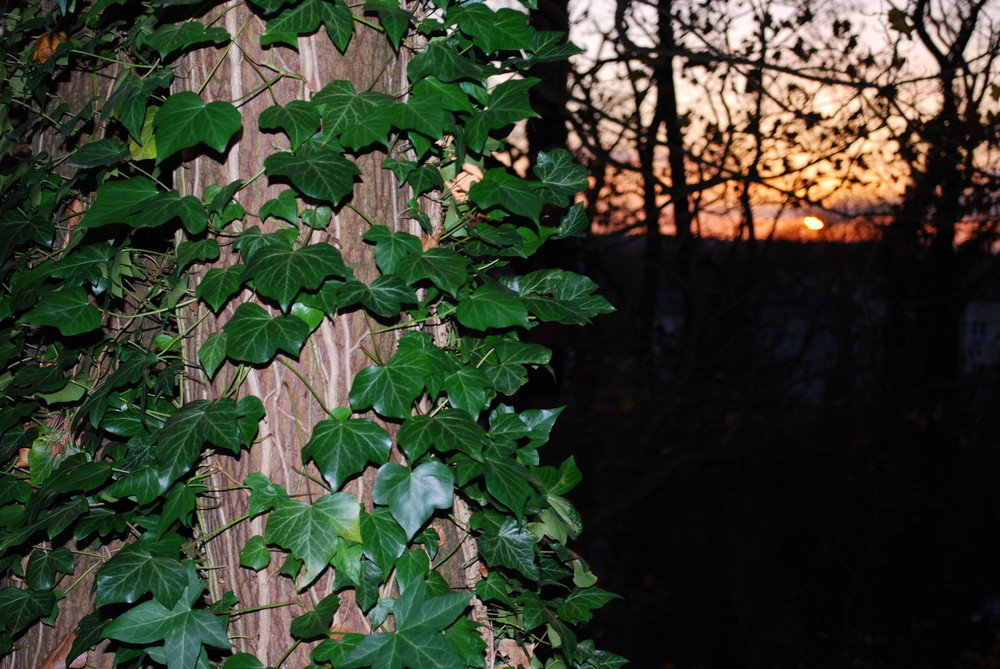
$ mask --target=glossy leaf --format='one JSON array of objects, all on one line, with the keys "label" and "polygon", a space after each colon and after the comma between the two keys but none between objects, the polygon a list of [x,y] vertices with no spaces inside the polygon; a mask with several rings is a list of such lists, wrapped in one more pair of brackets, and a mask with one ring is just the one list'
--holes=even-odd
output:
[{"label": "glossy leaf", "polygon": [[280,350],[296,357],[309,334],[309,326],[302,320],[294,316],[280,316],[272,318],[262,307],[253,303],[244,303],[239,306],[231,319],[223,327],[227,340],[227,355],[234,360],[258,364],[270,361]]},{"label": "glossy leaf", "polygon": [[301,100],[294,100],[283,106],[273,106],[266,109],[261,113],[258,122],[259,127],[264,130],[282,130],[287,134],[291,142],[291,147],[293,151],[320,130],[320,115],[314,104]]},{"label": "glossy leaf", "polygon": [[237,265],[227,268],[211,268],[204,276],[196,289],[196,296],[204,300],[216,313],[238,290],[242,283],[243,265]]},{"label": "glossy leaf", "polygon": [[152,593],[158,603],[171,608],[177,603],[194,572],[192,563],[182,563],[174,557],[152,552],[150,548],[141,544],[125,547],[98,570],[95,580],[96,605],[119,602],[133,603],[147,592]]},{"label": "glossy leaf", "polygon": [[450,249],[438,247],[430,249],[419,255],[407,255],[399,259],[396,269],[396,273],[409,283],[413,284],[423,279],[427,279],[450,295],[455,296],[460,287],[467,281],[468,277],[469,260]]},{"label": "glossy leaf", "polygon": [[67,164],[73,167],[84,169],[111,165],[120,161],[129,156],[129,149],[118,140],[111,138],[106,138],[86,144],[72,153],[67,160]]},{"label": "glossy leaf", "polygon": [[461,301],[456,309],[456,316],[461,324],[479,330],[498,329],[510,327],[528,327],[528,308],[516,293],[497,284],[489,283],[479,287],[466,299]]},{"label": "glossy leaf", "polygon": [[105,630],[106,637],[130,643],[145,644],[163,640],[164,656],[168,669],[194,669],[204,645],[220,648],[229,648],[225,618],[201,609],[192,609],[190,604],[182,599],[175,606],[168,608],[156,600],[148,601],[126,611],[116,618]]},{"label": "glossy leaf", "polygon": [[0,626],[11,632],[22,630],[35,621],[49,614],[56,601],[55,594],[50,590],[37,591],[20,589],[15,587],[0,588],[0,609],[5,613]]},{"label": "glossy leaf", "polygon": [[489,564],[509,567],[518,571],[528,577],[534,579],[538,578],[538,569],[535,563],[534,546],[536,539],[533,533],[528,530],[524,523],[511,518],[506,518],[495,531],[489,531],[479,537],[479,548],[483,556]]},{"label": "glossy leaf", "polygon": [[316,243],[294,250],[285,250],[278,248],[263,248],[251,256],[245,268],[243,280],[254,280],[254,287],[257,292],[278,302],[283,311],[287,312],[294,298],[302,291],[316,290],[326,278],[334,276],[341,277],[345,276],[346,272],[340,252],[329,243]]},{"label": "glossy leaf", "polygon": [[283,501],[268,517],[264,540],[289,550],[304,563],[305,573],[301,576],[300,585],[304,587],[314,581],[330,562],[337,550],[336,536],[360,542],[360,505],[350,494],[340,492],[321,496],[311,504],[296,500]]},{"label": "glossy leaf", "polygon": [[370,513],[364,513],[361,517],[361,533],[364,555],[372,560],[382,568],[383,572],[388,573],[397,559],[403,554],[407,543],[407,537],[405,531],[393,518],[389,510],[383,507],[377,507]]},{"label": "glossy leaf", "polygon": [[99,309],[90,304],[87,292],[81,288],[69,288],[47,294],[36,307],[27,312],[22,318],[26,322],[38,325],[46,325],[56,327],[63,336],[70,336],[90,332],[100,327],[102,322],[102,315]]},{"label": "glossy leaf", "polygon": [[324,145],[312,140],[305,142],[296,152],[284,152],[273,154],[264,160],[264,167],[268,177],[284,177],[301,193],[306,196],[319,199],[336,205],[352,193],[354,180],[360,173],[356,165],[345,158],[340,150],[330,145]]},{"label": "glossy leaf", "polygon": [[336,593],[331,593],[318,602],[314,609],[296,618],[291,622],[290,629],[291,636],[298,639],[311,639],[328,635],[335,614],[339,607],[340,600]]},{"label": "glossy leaf", "polygon": [[375,244],[375,254],[376,264],[382,272],[387,274],[395,272],[399,260],[407,255],[418,255],[422,253],[422,247],[420,239],[413,235],[403,232],[392,232],[388,227],[381,225],[374,225],[363,236],[364,240]]},{"label": "glossy leaf", "polygon": [[454,477],[449,469],[437,460],[419,465],[412,471],[401,465],[390,462],[379,469],[372,493],[375,502],[389,507],[393,517],[405,531],[408,538],[412,538],[432,515],[435,509],[449,509],[453,502]]},{"label": "glossy leaf", "polygon": [[183,149],[203,143],[218,152],[224,152],[233,137],[242,128],[242,115],[231,103],[223,101],[215,101],[206,104],[197,93],[190,91],[182,91],[169,96],[159,110],[154,121],[155,137],[157,149],[157,163]]},{"label": "glossy leaf", "polygon": [[257,571],[265,568],[271,563],[271,555],[265,544],[263,536],[255,535],[250,538],[241,550],[239,556],[239,562],[241,566]]},{"label": "glossy leaf", "polygon": [[403,424],[398,435],[399,443],[411,461],[417,461],[431,446],[440,452],[460,450],[476,457],[481,453],[486,433],[473,419],[471,415],[462,410],[453,409],[442,411],[434,415],[421,415],[412,417]]},{"label": "glossy leaf", "polygon": [[315,461],[326,481],[335,489],[339,489],[346,479],[361,472],[367,463],[383,464],[388,461],[392,441],[385,429],[368,419],[352,419],[341,422],[337,420],[323,420],[316,425],[310,438],[303,449],[302,455],[303,459],[311,459]]},{"label": "glossy leaf", "polygon": [[371,407],[384,417],[405,418],[410,415],[410,405],[424,389],[424,377],[432,371],[427,355],[419,350],[398,350],[385,366],[376,365],[367,367],[359,371],[355,377],[349,395],[350,402],[353,409],[361,410]]}]

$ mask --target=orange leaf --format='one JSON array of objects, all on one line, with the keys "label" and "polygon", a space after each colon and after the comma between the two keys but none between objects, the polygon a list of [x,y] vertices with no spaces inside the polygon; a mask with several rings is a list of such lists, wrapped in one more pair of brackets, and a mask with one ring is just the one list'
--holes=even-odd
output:
[{"label": "orange leaf", "polygon": [[68,37],[64,31],[53,32],[44,34],[37,37],[31,58],[32,61],[45,62],[51,57],[59,45],[67,41]]}]

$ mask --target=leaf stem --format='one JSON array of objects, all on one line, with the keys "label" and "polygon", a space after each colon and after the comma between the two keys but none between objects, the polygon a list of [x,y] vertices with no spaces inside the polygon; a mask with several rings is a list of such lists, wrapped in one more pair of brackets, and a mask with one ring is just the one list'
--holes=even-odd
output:
[{"label": "leaf stem", "polygon": [[327,407],[324,401],[306,378],[293,366],[289,362],[282,358],[276,358],[276,360],[290,370],[305,386],[309,392],[317,402],[322,410],[330,417],[335,417]]}]

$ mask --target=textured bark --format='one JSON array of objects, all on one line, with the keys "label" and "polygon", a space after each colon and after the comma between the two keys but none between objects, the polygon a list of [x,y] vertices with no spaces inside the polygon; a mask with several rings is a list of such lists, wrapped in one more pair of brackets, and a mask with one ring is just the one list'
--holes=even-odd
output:
[{"label": "textured bark", "polygon": [[[188,57],[183,87],[201,91],[203,99],[238,101],[261,87],[271,72],[250,62],[267,63],[287,72],[301,73],[302,80],[287,78],[241,104],[243,134],[224,157],[198,159],[176,173],[180,193],[200,196],[206,186],[251,178],[260,169],[264,158],[286,143],[283,135],[258,132],[257,117],[267,107],[309,97],[334,79],[351,79],[356,89],[400,93],[406,83],[404,57],[392,52],[381,35],[360,25],[345,56],[337,52],[324,33],[300,40],[298,52],[286,47],[260,48],[258,40],[266,25],[242,5],[227,12],[224,21],[240,48],[202,50]],[[286,602],[293,604],[234,617],[230,629],[235,651],[251,652],[267,665],[276,665],[291,642],[288,632],[291,620],[312,608],[312,603],[330,592],[332,576],[324,576],[306,592],[297,593],[293,581],[277,573],[282,560],[259,572],[239,567],[239,552],[251,536],[264,534],[265,520],[259,517],[213,534],[247,512],[247,491],[219,491],[214,505],[201,511],[204,526],[213,598],[234,590],[243,608]],[[290,495],[308,499],[327,492],[299,473],[307,470],[299,454],[315,423],[327,417],[303,381],[278,361],[264,369],[250,369],[239,395],[257,395],[267,409],[257,445],[237,458],[217,455],[210,460],[210,486],[236,486],[255,470],[287,488]],[[298,359],[282,358],[307,379],[329,408],[348,405],[347,396],[354,374],[372,361],[389,357],[392,337],[371,337],[372,325],[362,311],[328,317],[310,339]],[[356,185],[352,203],[377,222],[419,234],[405,217],[407,197],[389,172],[380,168],[381,156],[368,156],[359,161],[365,181]],[[368,224],[346,207],[336,214],[328,230],[313,235],[311,241],[327,240],[339,249],[359,280],[369,282],[377,276],[370,247],[360,240]],[[202,304],[190,311],[189,324],[206,317],[188,343],[188,358],[193,361],[205,337],[228,320],[238,303],[249,298],[244,292],[216,317]],[[254,214],[287,186],[268,185],[263,176],[236,197],[249,214],[237,227],[247,228],[261,224]],[[195,373],[187,385],[187,399],[217,397],[229,381],[225,369],[211,384]],[[344,596],[334,627],[341,631],[369,632],[366,620]],[[371,470],[351,482],[347,488],[370,508]],[[307,648],[301,647],[288,658],[286,667],[308,664]]]}]

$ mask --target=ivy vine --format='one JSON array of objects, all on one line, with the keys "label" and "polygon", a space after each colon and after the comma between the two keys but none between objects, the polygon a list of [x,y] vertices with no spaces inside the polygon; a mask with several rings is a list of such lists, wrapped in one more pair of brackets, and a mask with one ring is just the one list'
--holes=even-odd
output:
[{"label": "ivy vine", "polygon": [[[619,667],[625,660],[578,638],[573,628],[612,598],[567,544],[581,532],[581,519],[565,496],[581,478],[572,457],[558,467],[540,465],[539,453],[560,410],[517,411],[507,400],[552,353],[522,337],[539,322],[582,324],[612,308],[588,278],[560,269],[515,275],[508,261],[530,256],[548,239],[583,235],[589,223],[573,196],[586,186],[586,173],[565,149],[541,154],[528,177],[490,162],[514,123],[534,115],[527,100],[532,65],[576,53],[563,35],[532,29],[523,12],[456,0],[412,4],[379,0],[351,7],[342,0],[253,0],[248,5],[268,22],[260,43],[296,45],[298,38],[322,30],[342,52],[358,30],[379,31],[394,49],[412,52],[406,89],[383,95],[334,80],[309,98],[267,108],[256,129],[246,127],[237,101],[205,101],[198,91],[170,92],[177,63],[194,48],[232,44],[221,18],[231,5],[187,0],[60,0],[9,9],[0,48],[0,305],[0,566],[11,584],[0,590],[0,653],[13,651],[27,628],[52,622],[82,555],[98,559],[93,574],[94,611],[81,620],[68,659],[109,639],[119,665],[248,669],[265,665],[247,652],[232,654],[226,622],[241,612],[232,592],[213,600],[204,583],[211,565],[201,548],[198,510],[206,494],[204,459],[211,453],[238,453],[256,441],[265,406],[240,386],[241,369],[282,364],[298,355],[322,320],[358,309],[401,334],[393,352],[355,375],[347,407],[327,407],[301,451],[329,492],[305,501],[257,472],[242,482],[251,517],[266,517],[266,531],[243,546],[238,559],[247,570],[263,570],[277,553],[286,553],[283,571],[303,589],[332,566],[336,585],[287,630],[292,641],[315,641],[311,661],[319,667],[412,669],[495,666],[469,610],[473,597],[486,606],[494,639],[522,648],[532,667]],[[424,227],[422,238],[371,220],[365,233],[381,275],[369,283],[358,279],[334,245],[312,239],[343,207],[361,210],[351,195],[362,174],[358,157],[384,154],[382,167],[413,192],[409,214]],[[254,178],[207,186],[200,198],[171,188],[171,169],[203,152],[225,152],[239,132],[284,133],[289,147],[267,155]],[[443,557],[429,522],[450,509],[458,497],[474,511],[464,532],[476,538],[484,573],[473,592],[455,591],[437,571]],[[199,301],[219,315],[244,291],[252,292],[189,360],[182,343],[206,322],[187,323],[182,312]],[[112,77],[114,84],[77,110],[53,93],[69,72],[85,80]],[[329,633],[342,591],[350,589],[373,633]],[[213,378],[227,368],[233,381],[218,400],[187,399],[182,391],[185,374]],[[257,178],[288,186],[256,213],[243,210],[238,193]],[[369,467],[377,467],[370,511],[342,486]],[[481,176],[462,194],[454,180],[469,164],[481,167]],[[443,230],[433,226],[421,198],[432,198],[443,210]],[[232,248],[236,263],[221,263],[223,247]],[[273,233],[248,222],[280,222]]]}]

